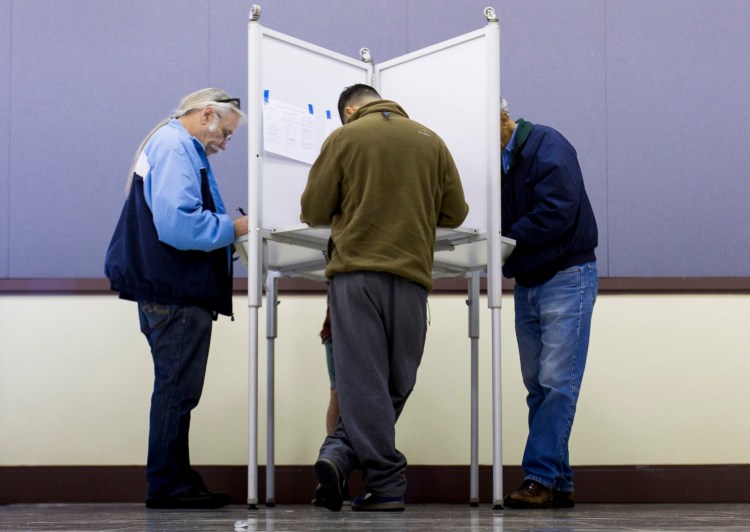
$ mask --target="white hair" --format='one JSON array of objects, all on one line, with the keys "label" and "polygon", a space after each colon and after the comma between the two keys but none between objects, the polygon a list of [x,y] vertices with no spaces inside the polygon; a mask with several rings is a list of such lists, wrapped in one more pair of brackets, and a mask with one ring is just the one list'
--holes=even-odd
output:
[{"label": "white hair", "polygon": [[501,96],[500,97],[500,104],[501,112],[504,112],[509,113],[509,110],[507,101]]},{"label": "white hair", "polygon": [[235,112],[240,117],[240,121],[244,121],[246,118],[243,112],[240,110],[239,105],[231,102],[231,96],[223,90],[215,88],[205,88],[192,93],[184,97],[180,102],[178,108],[170,118],[178,118],[196,110],[201,110],[209,106],[213,107],[220,116],[227,112]]},{"label": "white hair", "polygon": [[241,110],[238,103],[234,103],[230,95],[221,89],[215,88],[206,88],[194,92],[184,97],[180,102],[178,107],[170,117],[164,119],[154,127],[152,129],[141,142],[137,150],[127,178],[126,191],[126,195],[129,193],[136,164],[143,149],[146,144],[156,131],[165,125],[173,118],[179,118],[197,110],[202,110],[209,106],[215,109],[216,115],[219,117],[228,112],[233,112],[238,115],[241,123],[246,120],[246,116]]}]

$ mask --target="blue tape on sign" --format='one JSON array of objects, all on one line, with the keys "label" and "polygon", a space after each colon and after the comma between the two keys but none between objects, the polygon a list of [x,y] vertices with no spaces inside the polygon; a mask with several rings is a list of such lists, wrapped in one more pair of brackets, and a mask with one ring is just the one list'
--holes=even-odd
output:
[{"label": "blue tape on sign", "polygon": [[313,110],[313,106],[312,104],[308,104],[309,115],[310,114],[314,114]]},{"label": "blue tape on sign", "polygon": [[328,110],[326,112],[326,118],[330,120],[331,118],[331,112],[332,111]]},{"label": "blue tape on sign", "polygon": [[268,103],[269,99],[269,90],[264,90],[264,103]]}]

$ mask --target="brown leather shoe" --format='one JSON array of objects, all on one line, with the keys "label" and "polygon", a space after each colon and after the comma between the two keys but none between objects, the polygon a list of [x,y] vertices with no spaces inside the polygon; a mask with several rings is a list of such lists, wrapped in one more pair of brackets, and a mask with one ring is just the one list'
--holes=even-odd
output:
[{"label": "brown leather shoe", "polygon": [[526,479],[517,490],[507,496],[504,501],[504,506],[517,509],[540,509],[553,507],[553,490],[532,480]]},{"label": "brown leather shoe", "polygon": [[553,490],[553,508],[571,508],[575,506],[576,501],[574,492],[558,491],[560,490]]}]

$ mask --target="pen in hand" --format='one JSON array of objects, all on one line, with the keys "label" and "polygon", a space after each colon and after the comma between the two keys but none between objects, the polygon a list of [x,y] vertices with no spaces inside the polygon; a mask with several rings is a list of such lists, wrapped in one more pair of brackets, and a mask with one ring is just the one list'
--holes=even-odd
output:
[{"label": "pen in hand", "polygon": [[248,227],[248,219],[246,214],[244,210],[239,206],[236,210],[240,213],[242,217],[234,220],[234,228],[235,238],[243,235],[247,235],[249,230]]}]

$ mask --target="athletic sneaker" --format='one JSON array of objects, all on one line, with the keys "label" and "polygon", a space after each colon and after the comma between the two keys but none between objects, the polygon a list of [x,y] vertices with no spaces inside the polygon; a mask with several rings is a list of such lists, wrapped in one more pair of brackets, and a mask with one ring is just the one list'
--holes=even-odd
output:
[{"label": "athletic sneaker", "polygon": [[[351,499],[349,494],[348,487],[346,481],[344,481],[342,497],[343,501],[343,506],[351,506]],[[316,488],[314,497],[311,502],[315,506],[323,506],[323,505],[320,499],[321,495],[322,487],[319,483]]]},{"label": "athletic sneaker", "polygon": [[332,511],[340,511],[343,504],[344,480],[339,468],[333,460],[324,457],[320,457],[314,466],[316,475],[320,484],[320,488],[316,491],[315,504],[326,508]]},{"label": "athletic sneaker", "polygon": [[352,509],[356,511],[403,511],[405,508],[404,497],[392,497],[378,496],[368,492],[362,496],[355,497],[352,501]]}]

